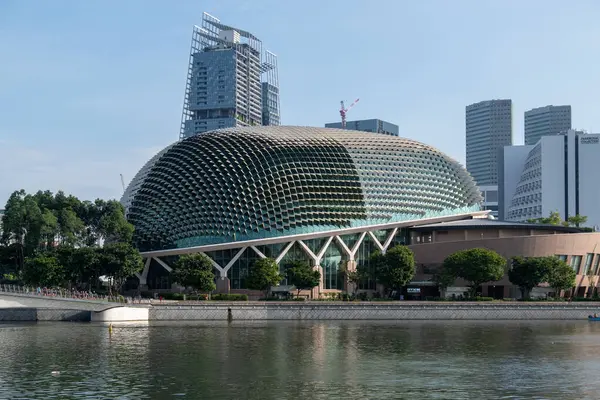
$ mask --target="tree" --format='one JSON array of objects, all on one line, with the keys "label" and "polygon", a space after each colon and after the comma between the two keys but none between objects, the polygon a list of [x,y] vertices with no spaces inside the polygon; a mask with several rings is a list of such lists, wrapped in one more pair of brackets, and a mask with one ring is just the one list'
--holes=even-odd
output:
[{"label": "tree", "polygon": [[125,217],[125,211],[123,206],[119,201],[112,200],[105,203],[103,208],[100,213],[101,217],[98,221],[98,232],[101,238],[109,242],[130,242],[132,239],[134,230],[133,225],[128,222]]},{"label": "tree", "polygon": [[198,292],[211,292],[216,289],[215,280],[215,276],[213,270],[213,264],[208,256],[201,254],[181,255],[175,264],[172,275],[174,281],[185,287],[190,287]]},{"label": "tree", "polygon": [[449,274],[457,278],[461,278],[468,282],[470,296],[475,297],[479,286],[485,282],[496,281],[501,279],[505,272],[506,260],[494,251],[482,248],[474,248],[456,252],[447,257],[443,263],[443,268],[447,270]]},{"label": "tree", "polygon": [[568,290],[574,287],[576,283],[576,273],[566,262],[556,257],[547,257],[547,259],[549,270],[547,282],[554,290],[557,298],[562,290]]},{"label": "tree", "polygon": [[309,264],[303,261],[293,261],[288,269],[286,273],[290,284],[295,286],[297,290],[297,296],[299,296],[301,290],[310,290],[319,285],[321,279],[321,275],[319,271],[309,266]]},{"label": "tree", "polygon": [[560,213],[556,211],[551,211],[548,218],[540,218],[539,223],[543,224],[556,225],[560,225],[562,222],[562,218],[560,217]]},{"label": "tree", "polygon": [[358,267],[354,270],[349,270],[346,263],[342,261],[340,266],[339,271],[347,282],[348,284],[352,285],[352,295],[355,295],[358,289],[361,282],[369,278],[362,267]]},{"label": "tree", "polygon": [[579,227],[587,222],[587,216],[584,216],[577,214],[576,215],[568,217],[566,222],[571,226]]},{"label": "tree", "polygon": [[24,283],[32,285],[46,287],[52,287],[59,286],[63,283],[65,278],[64,273],[64,269],[55,256],[40,255],[35,257],[27,258],[24,267],[22,276]]},{"label": "tree", "polygon": [[531,257],[527,258],[519,257],[512,258],[512,265],[508,272],[508,277],[511,283],[519,287],[522,299],[528,299],[532,289],[547,280],[550,267],[546,257]]},{"label": "tree", "polygon": [[56,212],[59,229],[59,243],[74,246],[82,243],[83,242],[82,238],[85,230],[85,227],[83,222],[70,207],[68,208],[63,208]]},{"label": "tree", "polygon": [[388,289],[399,289],[409,283],[413,278],[415,274],[415,267],[414,254],[408,247],[401,245],[397,245],[388,250],[385,254],[375,251],[370,257],[371,268],[370,273],[371,277],[376,280]]},{"label": "tree", "polygon": [[442,265],[436,272],[433,276],[432,280],[436,283],[440,292],[441,297],[445,297],[447,288],[455,282],[456,277]]},{"label": "tree", "polygon": [[24,227],[25,222],[24,219],[25,216],[24,205],[25,190],[20,190],[12,193],[5,206],[4,214],[2,217],[2,242],[7,246],[11,241],[22,245],[25,234]]},{"label": "tree", "polygon": [[66,280],[71,285],[81,288],[91,288],[98,283],[98,279],[102,274],[100,260],[104,249],[98,249],[90,247],[85,247],[75,248],[65,245],[60,245],[55,249],[56,256],[61,264],[64,266]]},{"label": "tree", "polygon": [[385,255],[385,268],[379,270],[377,273],[385,286],[394,289],[400,289],[411,281],[415,274],[415,267],[414,254],[407,246],[397,245],[387,251]]},{"label": "tree", "polygon": [[[133,227],[125,218],[123,206],[116,200],[81,201],[76,197],[59,191],[54,194],[50,191],[39,191],[34,194],[27,194],[23,189],[12,193],[5,207],[5,212],[2,218],[3,227],[0,242],[5,245],[2,249],[0,263],[0,272],[18,276],[24,268],[25,260],[29,258],[28,279],[43,271],[35,269],[43,262],[53,268],[52,257],[63,269],[64,283],[90,287],[98,283],[99,276],[103,274],[108,275],[116,288],[120,288],[126,279],[143,268],[139,252],[131,246]],[[49,281],[41,274],[39,279]],[[104,248],[98,247],[103,243],[107,244]],[[39,257],[38,263],[32,262]]]},{"label": "tree", "polygon": [[246,284],[249,289],[263,291],[266,297],[271,287],[277,285],[282,281],[283,277],[279,272],[279,267],[276,260],[272,258],[262,258],[255,261],[251,267],[249,276],[246,280]]},{"label": "tree", "polygon": [[100,268],[103,274],[109,277],[111,282],[111,286],[119,292],[127,278],[132,276],[136,273],[140,272],[143,268],[142,258],[138,250],[128,243],[110,243],[101,248],[99,258]]},{"label": "tree", "polygon": [[528,223],[534,223],[550,225],[557,225],[568,226],[579,227],[587,222],[587,216],[584,216],[577,214],[576,215],[567,217],[567,219],[563,221],[558,211],[554,211],[550,213],[548,217],[536,218],[527,220]]}]

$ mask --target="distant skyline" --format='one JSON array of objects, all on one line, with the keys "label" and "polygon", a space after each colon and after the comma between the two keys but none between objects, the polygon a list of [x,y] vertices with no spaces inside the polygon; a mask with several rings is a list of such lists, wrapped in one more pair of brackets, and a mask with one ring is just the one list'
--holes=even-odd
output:
[{"label": "distant skyline", "polygon": [[337,120],[340,99],[349,102],[360,96],[360,103],[348,113],[348,120],[379,118],[399,125],[400,135],[430,144],[465,164],[465,105],[485,100],[504,98],[513,100],[513,132],[515,144],[523,144],[523,112],[550,104],[571,104],[574,129],[600,130],[600,101],[594,89],[600,86],[600,78],[595,70],[600,60],[599,26],[600,2],[588,0],[567,3],[557,0],[485,2],[474,0],[403,2],[395,0],[367,2],[341,0],[290,2],[271,0],[160,1],[154,0],[55,1],[3,0],[0,6],[0,209],[14,190],[60,189],[84,199],[121,197],[120,172],[127,183],[152,155],[178,138],[192,27],[201,22],[203,10],[260,37],[278,55],[282,124],[320,126]]}]

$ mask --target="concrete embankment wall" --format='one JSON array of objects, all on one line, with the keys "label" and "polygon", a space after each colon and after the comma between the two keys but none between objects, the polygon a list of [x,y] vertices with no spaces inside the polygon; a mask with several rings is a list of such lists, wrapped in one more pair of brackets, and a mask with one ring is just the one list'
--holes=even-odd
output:
[{"label": "concrete embankment wall", "polygon": [[100,312],[51,308],[30,308],[26,307],[0,308],[0,321],[76,321],[80,322],[99,321],[109,322],[126,321],[188,321],[217,320],[226,321],[230,310],[233,321],[300,320],[585,320],[589,314],[600,313],[600,303],[413,303],[403,302],[401,303],[311,303],[301,304],[279,303],[249,303],[159,304],[149,308],[140,308],[118,307]]},{"label": "concrete embankment wall", "polygon": [[74,310],[51,308],[38,308],[16,307],[14,308],[0,308],[0,321],[9,322],[15,322],[20,321],[24,322],[39,321],[64,321],[87,322],[91,320],[91,311]]},{"label": "concrete embankment wall", "polygon": [[586,319],[589,314],[600,313],[600,303],[580,303],[576,304],[544,303],[515,303],[511,304],[489,303],[383,303],[289,304],[259,304],[243,304],[212,304],[186,305],[182,304],[166,305],[156,305],[150,309],[149,320],[157,321],[198,320],[227,320],[230,308],[233,320],[378,320],[577,320]]}]

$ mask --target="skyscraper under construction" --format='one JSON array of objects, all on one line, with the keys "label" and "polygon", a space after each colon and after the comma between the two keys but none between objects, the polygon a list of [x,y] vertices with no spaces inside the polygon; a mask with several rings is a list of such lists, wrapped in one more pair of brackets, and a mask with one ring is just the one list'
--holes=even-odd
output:
[{"label": "skyscraper under construction", "polygon": [[194,25],[180,134],[180,139],[215,129],[242,126],[267,125],[280,125],[279,87],[276,55],[262,48],[262,42],[251,33],[240,29],[222,24],[219,20],[210,14],[204,13],[201,27]]}]

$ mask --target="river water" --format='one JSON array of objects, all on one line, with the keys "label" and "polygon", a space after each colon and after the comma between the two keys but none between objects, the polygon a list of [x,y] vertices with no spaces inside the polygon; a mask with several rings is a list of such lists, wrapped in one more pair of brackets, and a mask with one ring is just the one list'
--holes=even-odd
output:
[{"label": "river water", "polygon": [[105,325],[62,323],[0,324],[0,399],[338,399],[600,399],[600,323],[578,322],[467,322],[294,322],[260,323],[188,323],[145,325],[115,325],[111,335]]}]

